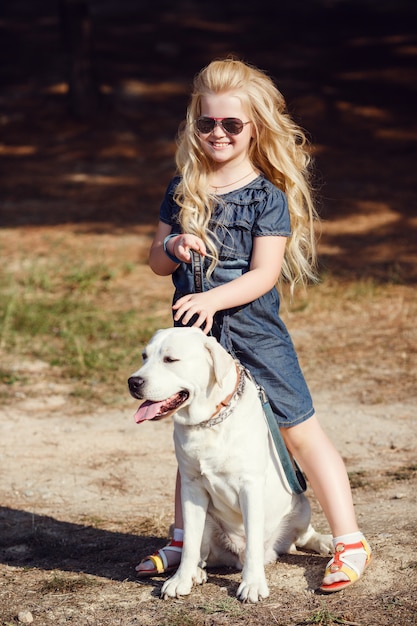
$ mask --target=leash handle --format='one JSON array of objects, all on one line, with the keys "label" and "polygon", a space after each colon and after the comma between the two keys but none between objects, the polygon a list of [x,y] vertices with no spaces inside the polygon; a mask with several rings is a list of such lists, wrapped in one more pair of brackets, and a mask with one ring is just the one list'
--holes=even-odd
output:
[{"label": "leash handle", "polygon": [[203,278],[203,259],[201,255],[194,250],[190,249],[192,268],[194,283],[195,292],[199,293],[204,291]]},{"label": "leash handle", "polygon": [[[200,293],[204,291],[204,284],[203,280],[204,272],[203,261],[203,257],[199,253],[194,250],[190,249],[192,269],[194,285],[194,293]],[[208,335],[212,337],[212,331],[209,331]]]}]

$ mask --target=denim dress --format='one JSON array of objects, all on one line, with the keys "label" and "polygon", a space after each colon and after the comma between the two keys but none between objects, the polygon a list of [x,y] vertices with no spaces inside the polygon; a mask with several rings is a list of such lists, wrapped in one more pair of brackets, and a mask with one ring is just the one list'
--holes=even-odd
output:
[{"label": "denim dress", "polygon": [[[241,362],[264,389],[269,399],[272,410],[280,427],[293,426],[306,420],[314,414],[311,396],[300,367],[291,337],[279,315],[280,302],[278,293],[275,287],[264,295],[245,305],[216,312],[211,333],[232,356]],[[206,274],[210,261],[204,258],[203,291],[226,283],[249,271],[254,237],[263,236],[290,236],[291,230],[286,195],[261,175],[242,188],[220,196],[218,205],[214,209],[209,228],[218,238],[219,262],[208,280]],[[172,197],[180,178],[176,177],[170,182],[160,209],[160,220],[172,226],[172,233],[181,233],[178,219],[179,208]],[[173,303],[183,296],[195,292],[192,263],[181,263],[172,275],[175,290]],[[174,325],[181,326],[180,320]]]}]

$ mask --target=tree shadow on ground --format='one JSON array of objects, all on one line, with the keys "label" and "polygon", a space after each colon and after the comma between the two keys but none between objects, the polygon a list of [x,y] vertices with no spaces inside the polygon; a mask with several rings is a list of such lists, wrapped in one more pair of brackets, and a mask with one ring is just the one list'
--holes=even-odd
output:
[{"label": "tree shadow on ground", "polygon": [[[0,562],[13,567],[42,570],[46,572],[55,571],[91,575],[116,581],[135,581],[148,586],[154,586],[154,595],[159,595],[161,587],[167,576],[142,579],[136,577],[134,567],[144,555],[151,554],[165,545],[166,541],[156,536],[116,532],[80,524],[58,520],[52,517],[0,506]],[[306,568],[304,574],[311,589],[315,589],[320,581],[320,575],[328,558],[317,555],[299,553],[279,556],[279,562]],[[233,598],[240,583],[241,573],[237,570],[227,567],[208,568],[209,581],[217,587],[228,588],[228,594]],[[238,579],[230,578],[231,575],[237,575]],[[57,585],[66,582],[57,580]]]},{"label": "tree shadow on ground", "polygon": [[11,566],[49,570],[58,570],[89,574],[120,581],[136,579],[134,568],[140,555],[151,553],[165,544],[160,538],[105,530],[91,526],[62,521],[51,517],[0,506],[0,526],[1,530],[0,551],[0,561]]}]

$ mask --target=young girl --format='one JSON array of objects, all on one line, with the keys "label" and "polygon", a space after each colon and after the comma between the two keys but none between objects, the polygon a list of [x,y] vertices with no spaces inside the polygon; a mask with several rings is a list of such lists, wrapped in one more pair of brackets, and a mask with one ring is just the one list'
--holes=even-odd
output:
[{"label": "young girl", "polygon": [[[338,591],[355,582],[363,573],[371,558],[370,547],[357,526],[348,477],[342,459],[320,426],[290,337],[279,315],[279,297],[275,286],[279,278],[289,281],[291,288],[314,277],[315,258],[313,224],[316,215],[311,198],[307,169],[309,162],[305,137],[286,112],[283,96],[265,73],[238,60],[227,59],[212,62],[196,76],[185,123],[180,130],[176,161],[179,175],[171,181],[160,210],[160,219],[150,252],[149,265],[157,275],[172,275],[175,291],[173,308],[175,325],[193,325],[213,334],[224,347],[247,368],[265,389],[287,447],[302,467],[325,513],[334,538],[335,554],[328,564],[320,589],[326,592]],[[164,548],[142,561],[136,568],[139,576],[148,576],[177,569],[181,557],[182,527],[180,479],[177,475],[173,540]],[[195,293],[190,250],[196,250],[204,259],[203,292]]]}]

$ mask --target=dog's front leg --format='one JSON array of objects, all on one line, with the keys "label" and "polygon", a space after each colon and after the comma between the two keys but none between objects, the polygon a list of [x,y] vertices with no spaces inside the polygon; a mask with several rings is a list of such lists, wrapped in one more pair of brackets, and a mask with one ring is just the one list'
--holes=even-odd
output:
[{"label": "dog's front leg", "polygon": [[252,484],[243,489],[240,494],[240,505],[245,529],[246,539],[245,560],[242,572],[242,581],[239,587],[236,595],[241,601],[246,602],[255,603],[269,596],[269,591],[266,579],[264,567],[264,500],[262,487],[256,484]]},{"label": "dog's front leg", "polygon": [[182,488],[182,494],[184,525],[184,535],[182,556],[180,565],[176,573],[164,583],[161,592],[162,599],[175,598],[189,594],[194,583],[199,585],[207,581],[207,575],[205,569],[199,566],[201,547],[209,500],[208,495],[204,490],[198,489],[192,484],[188,484],[183,481]]}]

